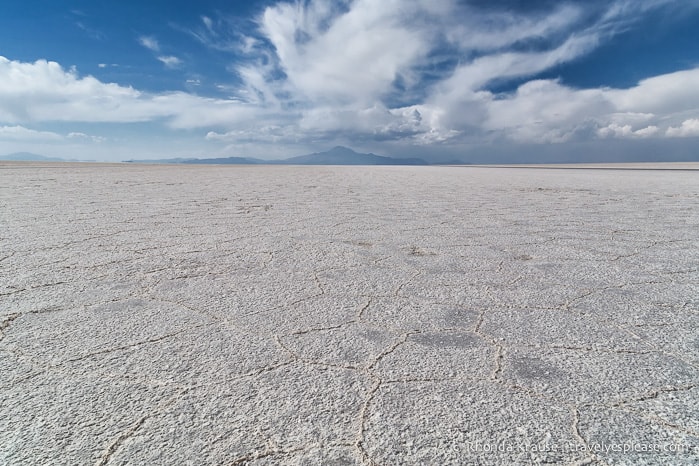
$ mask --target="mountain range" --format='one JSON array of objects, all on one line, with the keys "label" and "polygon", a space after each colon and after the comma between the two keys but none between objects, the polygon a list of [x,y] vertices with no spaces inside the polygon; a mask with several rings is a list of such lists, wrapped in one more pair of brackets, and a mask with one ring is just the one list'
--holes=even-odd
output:
[{"label": "mountain range", "polygon": [[371,153],[358,153],[346,147],[338,146],[328,151],[298,156],[280,160],[265,160],[254,158],[241,157],[213,158],[200,159],[196,158],[182,158],[151,160],[127,160],[128,163],[166,163],[189,164],[261,164],[284,165],[429,165],[425,160],[417,158],[395,158],[382,156]]}]

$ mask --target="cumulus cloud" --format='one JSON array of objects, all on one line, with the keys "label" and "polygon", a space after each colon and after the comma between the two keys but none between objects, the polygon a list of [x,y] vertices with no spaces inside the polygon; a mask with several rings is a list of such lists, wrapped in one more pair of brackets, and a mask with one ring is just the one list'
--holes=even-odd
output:
[{"label": "cumulus cloud", "polygon": [[[423,87],[428,74],[437,73],[442,81],[442,94],[448,99],[455,93],[477,90],[494,80],[529,76],[579,57],[591,51],[607,38],[626,28],[644,12],[673,0],[637,0],[632,5],[626,0],[617,0],[610,3],[586,2],[584,6],[569,2],[547,9],[514,13],[508,9],[482,8],[454,0],[388,0],[384,1],[366,0],[339,2],[328,0],[312,0],[305,2],[281,2],[267,8],[258,20],[262,39],[273,46],[275,60],[284,74],[284,91],[297,91],[299,98],[329,102],[372,102],[397,89],[404,93],[412,87]],[[445,55],[459,63],[454,67],[443,67]]]},{"label": "cumulus cloud", "polygon": [[[687,113],[699,114],[699,102],[693,103],[696,98],[693,86],[686,86],[687,82],[699,76],[699,69],[659,76],[645,81],[628,89],[574,89],[555,80],[530,81],[520,86],[514,94],[506,96],[488,95],[481,103],[487,115],[482,127],[513,141],[537,143],[565,142],[578,139],[603,138],[640,138],[668,136],[675,137],[685,133],[691,134],[691,124],[672,129],[668,125]],[[666,106],[663,101],[671,95],[677,101],[675,105]],[[662,82],[664,86],[656,88],[656,82]]]},{"label": "cumulus cloud", "polygon": [[565,142],[574,138],[576,134],[588,129],[592,118],[614,111],[599,90],[575,90],[565,86],[554,80],[537,80],[522,84],[513,95],[499,98],[490,94],[483,102],[486,116],[483,125],[484,129],[494,132],[499,136],[518,142],[533,142],[556,143]]},{"label": "cumulus cloud", "polygon": [[66,70],[58,63],[44,60],[28,63],[12,61],[0,56],[0,123],[9,123],[65,121],[86,122],[113,122],[118,123],[151,121],[161,119],[174,128],[192,128],[230,124],[248,120],[260,110],[243,104],[238,101],[207,98],[181,92],[175,92],[156,94],[144,93],[133,88],[112,83],[104,83],[91,76],[81,77],[75,69]]},{"label": "cumulus cloud", "polygon": [[158,115],[157,111],[148,109],[147,101],[140,92],[130,87],[102,83],[92,76],[80,77],[75,69],[66,70],[56,62],[41,60],[31,63],[12,61],[0,56],[0,121],[7,122],[41,121],[142,121],[150,119]]},{"label": "cumulus cloud", "polygon": [[655,136],[659,131],[659,127],[653,125],[634,130],[631,125],[620,125],[616,123],[611,123],[610,125],[598,129],[599,136],[603,138],[609,137],[624,138],[643,138]]},{"label": "cumulus cloud", "polygon": [[352,108],[344,109],[329,107],[318,108],[305,112],[299,123],[300,130],[329,135],[343,132],[354,138],[365,138],[377,140],[396,139],[401,139],[415,135],[428,129],[423,125],[421,114],[417,108],[395,109],[389,109],[382,105],[377,104],[373,106],[357,110]]},{"label": "cumulus cloud", "polygon": [[[451,0],[429,1],[417,0],[407,1],[389,0],[381,2],[365,0],[344,3],[325,0],[313,0],[309,2],[281,3],[266,9],[260,20],[260,29],[264,39],[274,47],[274,58],[284,74],[284,91],[297,92],[297,98],[316,102],[345,104],[351,102],[369,104],[393,92],[408,93],[413,89],[424,87],[426,78],[433,79],[435,73],[441,78],[440,93],[445,100],[462,97],[495,80],[532,75],[585,54],[597,46],[603,37],[612,33],[615,14],[592,26],[585,26],[586,15],[580,7],[566,3],[550,11],[527,16],[504,12],[483,11]],[[443,66],[445,51],[460,63],[452,68]],[[529,41],[528,51],[510,50],[515,45],[521,47]]]},{"label": "cumulus cloud", "polygon": [[[342,130],[365,138],[396,137],[415,143],[504,139],[520,142],[563,142],[578,138],[601,137],[647,137],[661,133],[660,116],[642,125],[618,120],[620,114],[658,114],[666,117],[680,108],[696,109],[699,105],[683,98],[692,87],[695,70],[646,80],[631,89],[572,89],[555,80],[527,82],[511,95],[494,95],[487,86],[511,79],[525,79],[589,53],[614,34],[631,26],[642,14],[673,0],[649,0],[586,4],[566,3],[550,9],[540,9],[530,14],[515,13],[451,1],[374,1],[334,2],[327,0],[291,3],[283,2],[268,7],[258,20],[261,39],[250,37],[251,53],[262,53],[259,44],[270,43],[274,52],[263,60],[249,62],[236,69],[244,84],[241,98],[257,105],[280,108],[290,101],[300,110],[299,131],[330,136]],[[403,115],[420,114],[419,123]],[[445,66],[445,54],[457,63]],[[623,129],[630,124],[629,134]]]},{"label": "cumulus cloud", "polygon": [[637,86],[626,90],[610,91],[608,95],[618,109],[622,111],[639,112],[650,112],[662,114],[699,109],[699,92],[693,92],[699,88],[699,68],[694,68],[645,79],[639,82]]},{"label": "cumulus cloud", "polygon": [[670,137],[695,137],[699,136],[699,119],[690,119],[682,122],[682,124],[678,127],[671,127],[667,129],[666,135]]},{"label": "cumulus cloud", "polygon": [[[210,98],[183,92],[146,93],[128,86],[102,82],[50,61],[23,63],[0,58],[0,123],[11,125],[48,121],[121,122],[160,121],[175,129],[202,128],[207,140],[224,144],[324,142],[344,138],[360,141],[389,141],[411,145],[482,143],[505,141],[520,143],[557,143],[594,139],[633,139],[692,135],[699,120],[699,68],[650,77],[629,88],[576,89],[556,79],[536,79],[537,75],[589,53],[613,35],[632,26],[642,15],[674,0],[614,0],[610,2],[552,2],[546,7],[515,12],[502,9],[499,2],[465,2],[454,0],[312,0],[271,4],[256,18],[256,30],[244,33],[218,17],[200,16],[194,29],[182,30],[207,47],[236,55],[229,68],[239,80],[219,85],[230,98]],[[168,54],[154,36],[140,36],[137,41],[170,69],[183,65],[178,57]],[[497,92],[498,85],[516,80],[522,84],[509,92]],[[186,81],[193,88],[199,80]]]},{"label": "cumulus cloud", "polygon": [[260,27],[265,37],[274,47],[279,66],[286,76],[287,83],[301,98],[316,102],[341,103],[369,103],[391,90],[393,82],[400,77],[410,82],[411,68],[429,53],[429,43],[434,35],[432,28],[413,26],[413,20],[426,12],[426,5],[419,1],[405,2],[394,0],[381,1],[357,0],[345,11],[342,3],[318,0],[303,4],[281,3],[266,10],[262,17]]},{"label": "cumulus cloud", "polygon": [[87,141],[99,143],[105,142],[107,139],[101,136],[94,136],[81,132],[70,132],[67,136],[68,139]]},{"label": "cumulus cloud", "polygon": [[660,129],[656,126],[655,125],[651,125],[644,128],[639,129],[634,131],[634,135],[643,138],[655,136],[657,134],[658,134]]},{"label": "cumulus cloud", "polygon": [[0,126],[0,140],[4,140],[19,141],[23,140],[32,141],[57,141],[63,139],[63,137],[57,133],[44,131],[39,131],[20,126]]}]

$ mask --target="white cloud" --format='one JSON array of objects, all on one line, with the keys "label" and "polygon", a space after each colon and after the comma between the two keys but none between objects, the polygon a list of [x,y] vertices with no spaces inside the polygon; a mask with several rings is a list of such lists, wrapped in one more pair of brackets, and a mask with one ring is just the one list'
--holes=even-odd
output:
[{"label": "white cloud", "polygon": [[[492,81],[532,75],[587,54],[610,36],[627,27],[644,12],[672,0],[637,0],[632,10],[627,1],[618,0],[604,7],[601,3],[582,6],[566,3],[550,10],[527,14],[476,8],[455,0],[428,1],[424,0],[356,0],[350,3],[326,0],[291,3],[282,2],[267,8],[259,21],[262,34],[274,47],[274,58],[286,77],[275,87],[279,93],[292,93],[295,99],[323,105],[358,102],[360,106],[370,105],[393,92],[405,94],[425,85],[425,70],[441,75],[436,100],[470,99],[470,93],[479,90]],[[451,70],[441,65],[445,48],[460,63]],[[255,64],[269,88],[273,74]],[[243,65],[239,71],[244,80],[251,75],[250,65]],[[516,44],[527,52],[511,49]],[[522,48],[529,42],[537,44]],[[598,13],[597,21],[590,21]]]},{"label": "white cloud", "polygon": [[252,142],[274,143],[293,143],[299,141],[298,134],[293,126],[267,125],[262,125],[252,128],[248,128],[219,133],[212,131],[208,132],[206,136],[206,140],[214,141],[231,142],[241,144]]},{"label": "white cloud", "polygon": [[640,129],[634,131],[634,135],[635,135],[642,138],[650,137],[654,136],[658,134],[660,130],[658,126],[652,125],[651,125],[644,128]]},{"label": "white cloud", "polygon": [[695,91],[699,88],[699,68],[689,69],[641,80],[636,87],[626,90],[610,91],[608,95],[620,111],[663,113],[674,113],[699,108],[699,92]]},{"label": "white cloud", "polygon": [[[557,7],[516,14],[469,6],[457,0],[313,0],[271,5],[257,18],[259,30],[244,37],[223,19],[201,16],[197,31],[184,31],[210,47],[239,54],[230,68],[240,80],[218,85],[230,99],[208,98],[184,92],[150,93],[84,76],[51,61],[24,63],[0,58],[0,124],[11,125],[58,121],[93,122],[161,122],[171,129],[201,128],[208,141],[224,144],[301,144],[310,140],[320,144],[342,138],[358,141],[388,141],[408,145],[483,143],[502,140],[526,143],[555,143],[602,138],[674,137],[694,132],[693,120],[699,116],[699,68],[649,78],[628,89],[575,89],[556,79],[532,79],[538,74],[581,57],[636,20],[641,13],[671,0],[611,1],[588,4],[563,2]],[[180,58],[165,53],[155,37],[142,35],[138,41],[167,67],[182,66]],[[515,79],[524,83],[511,93],[496,93],[488,87]],[[193,88],[201,83],[193,78],[185,83]],[[68,139],[87,139],[75,133]]]},{"label": "white cloud", "polygon": [[44,131],[39,131],[20,126],[0,126],[0,140],[23,141],[23,140],[32,141],[58,141],[64,138],[57,133]]},{"label": "white cloud", "polygon": [[350,108],[320,107],[304,113],[299,123],[299,129],[305,133],[311,133],[317,136],[324,137],[342,134],[346,137],[356,140],[360,139],[383,140],[403,139],[411,137],[430,129],[423,123],[422,113],[416,108],[389,109],[382,105],[377,104],[361,109]]},{"label": "white cloud", "polygon": [[208,98],[182,93],[156,95],[150,98],[147,107],[159,111],[167,117],[168,125],[173,128],[180,129],[222,127],[232,128],[241,125],[255,126],[269,116],[266,111],[258,107],[244,104],[239,101]]},{"label": "white cloud", "polygon": [[105,142],[107,139],[101,136],[93,136],[80,132],[70,132],[67,136],[68,139],[80,140],[84,140],[99,143]]},{"label": "white cloud", "polygon": [[148,49],[156,54],[156,59],[164,64],[168,68],[175,68],[179,67],[182,63],[181,59],[175,56],[169,55],[158,55],[161,51],[161,47],[158,41],[155,37],[149,36],[140,36],[138,39],[139,43],[144,47]]},{"label": "white cloud", "polygon": [[261,27],[264,34],[274,47],[279,66],[287,76],[287,85],[302,98],[315,102],[347,103],[354,102],[369,103],[391,90],[393,82],[400,77],[409,81],[411,67],[415,65],[428,53],[430,40],[433,35],[428,28],[413,27],[410,18],[418,18],[426,10],[420,2],[356,0],[347,11],[340,11],[344,5],[336,2],[319,0],[303,4],[281,3],[266,10],[261,21]]},{"label": "white cloud", "polygon": [[138,39],[139,43],[144,47],[156,53],[160,52],[160,47],[159,43],[155,37],[149,36],[140,36]]},{"label": "white cloud", "polygon": [[215,36],[218,35],[214,28],[214,23],[212,19],[210,17],[206,16],[202,16],[201,19],[206,28],[209,33]]},{"label": "white cloud", "polygon": [[31,142],[36,143],[40,142],[47,143],[54,142],[52,143],[71,141],[82,141],[100,143],[107,141],[106,137],[89,135],[82,132],[71,132],[64,136],[55,132],[47,131],[40,131],[24,127],[25,126],[14,125],[16,126],[0,126],[0,141],[27,142]]},{"label": "white cloud", "polygon": [[92,28],[86,25],[81,21],[75,21],[75,25],[86,33],[90,38],[98,40],[104,40],[106,36],[100,31]]},{"label": "white cloud", "polygon": [[656,115],[652,113],[626,112],[617,112],[609,115],[609,120],[614,123],[622,125],[630,124],[635,126],[645,124],[656,119]]},{"label": "white cloud", "polygon": [[695,137],[699,136],[699,119],[690,119],[682,122],[681,126],[677,127],[671,127],[667,129],[666,135],[669,137]]},{"label": "white cloud", "polygon": [[0,56],[0,122],[45,121],[141,121],[155,117],[159,113],[147,110],[147,102],[141,93],[130,87],[125,87],[114,84],[105,84],[90,76],[80,78],[74,69],[65,70],[58,63],[41,60],[31,63],[12,61]]},{"label": "white cloud", "polygon": [[[618,114],[651,113],[658,111],[652,105],[623,105],[619,100],[635,101],[632,90],[572,89],[554,81],[525,83],[513,96],[494,95],[484,89],[490,83],[531,76],[587,54],[607,38],[628,27],[644,12],[670,1],[648,0],[635,2],[636,10],[623,0],[608,4],[582,7],[567,3],[548,11],[527,15],[482,10],[447,0],[437,2],[392,0],[383,2],[364,0],[340,3],[324,0],[279,4],[266,9],[260,20],[260,29],[265,39],[274,45],[273,64],[248,63],[236,69],[246,86],[239,96],[256,105],[281,108],[290,100],[300,111],[299,130],[315,136],[343,130],[368,138],[392,135],[416,142],[505,138],[522,142],[564,142],[572,139],[624,133],[610,124],[627,125],[616,121]],[[398,115],[403,107],[392,108],[388,103],[394,94],[399,99],[418,101],[404,108],[418,111],[422,118],[418,124],[402,121]],[[632,126],[633,137],[647,137],[660,132],[657,117],[644,126]],[[449,52],[461,62],[450,70],[439,63],[441,50],[450,46],[457,50]],[[528,42],[539,44],[526,51],[513,50],[512,46]],[[426,88],[424,69],[431,69],[431,84]],[[593,22],[590,8],[600,13]],[[638,84],[642,88],[653,82]]]},{"label": "white cloud", "polygon": [[241,26],[233,17],[218,15],[216,17],[204,16],[200,17],[201,23],[193,27],[187,27],[176,24],[171,24],[170,26],[188,35],[203,45],[216,51],[231,52],[237,52],[245,49],[247,41],[247,37],[240,33]]},{"label": "white cloud", "polygon": [[175,68],[179,67],[182,63],[181,59],[177,57],[173,56],[158,56],[157,59],[163,63],[166,67],[171,68]]},{"label": "white cloud", "polygon": [[659,131],[659,127],[652,125],[640,129],[634,130],[631,125],[620,125],[616,123],[612,123],[607,126],[602,128],[599,128],[597,132],[600,137],[605,138],[609,137],[622,138],[643,138],[655,136]]},{"label": "white cloud", "polygon": [[[694,86],[686,86],[695,76],[699,77],[699,69],[653,77],[629,89],[574,89],[552,80],[532,81],[524,84],[512,96],[490,96],[481,104],[488,116],[481,128],[494,131],[512,141],[537,143],[564,142],[578,138],[589,139],[594,137],[607,138],[641,138],[679,135],[692,132],[692,124],[678,128],[668,128],[668,123],[688,113],[699,114],[699,107]],[[662,101],[670,95],[676,100],[676,104],[667,106]],[[656,83],[664,83],[661,88]]]},{"label": "white cloud", "polygon": [[478,99],[477,92],[490,82],[503,79],[530,76],[577,57],[586,52],[593,46],[593,37],[576,37],[568,40],[555,49],[541,52],[518,53],[514,52],[497,53],[478,58],[469,63],[457,67],[452,76],[445,80],[437,87],[437,91],[432,97],[432,102],[440,106],[448,106],[459,101],[471,101],[475,98]]},{"label": "white cloud", "polygon": [[57,63],[41,60],[31,63],[12,61],[0,56],[0,123],[9,123],[65,121],[88,122],[141,122],[162,119],[174,128],[195,128],[209,126],[230,125],[250,118],[261,109],[245,105],[238,101],[205,98],[181,92],[154,94],[144,93],[133,88],[110,83],[104,83],[91,76],[80,77],[75,69],[66,70]]},{"label": "white cloud", "polygon": [[538,80],[529,82],[521,86],[516,93],[508,98],[492,98],[485,102],[487,116],[483,125],[484,129],[497,132],[517,142],[536,142],[555,143],[569,141],[579,130],[588,127],[590,118],[613,110],[599,90],[577,91],[562,85],[557,81],[547,80]]},{"label": "white cloud", "polygon": [[449,16],[455,20],[445,32],[448,41],[463,50],[492,51],[507,47],[519,41],[526,40],[537,37],[542,38],[563,33],[582,19],[583,15],[582,9],[576,5],[564,4],[549,13],[539,13],[530,17],[508,11],[487,12],[469,11],[465,14],[457,14],[454,7],[447,12]]},{"label": "white cloud", "polygon": [[[430,104],[447,111],[441,115],[436,123],[436,129],[443,133],[445,129],[460,130],[459,135],[476,132],[478,137],[485,141],[503,138],[516,142],[531,143],[555,143],[596,138],[643,138],[692,134],[693,126],[689,123],[681,127],[668,129],[670,122],[675,121],[688,113],[699,114],[699,103],[695,91],[699,86],[688,85],[699,73],[699,69],[659,76],[642,81],[638,85],[628,89],[576,89],[566,86],[555,80],[537,80],[526,82],[512,95],[495,95],[488,92],[477,92],[461,89],[461,93],[442,94]],[[665,106],[663,101],[671,96],[676,101],[674,105]]]}]

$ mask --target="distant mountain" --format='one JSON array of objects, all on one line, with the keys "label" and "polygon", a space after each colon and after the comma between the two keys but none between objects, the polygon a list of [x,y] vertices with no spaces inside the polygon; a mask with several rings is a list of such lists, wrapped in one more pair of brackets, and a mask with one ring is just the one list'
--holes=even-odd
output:
[{"label": "distant mountain", "polygon": [[371,153],[358,153],[346,147],[338,146],[328,151],[293,157],[276,162],[282,164],[319,165],[429,165],[424,160],[416,158],[396,158],[381,156]]},{"label": "distant mountain", "polygon": [[200,159],[195,159],[191,161],[184,163],[197,164],[264,164],[269,162],[260,159],[243,157],[230,157],[226,158]]},{"label": "distant mountain", "polygon": [[49,157],[41,155],[31,153],[27,152],[18,152],[2,156],[0,156],[0,160],[11,161],[65,161],[64,159],[53,157]]},{"label": "distant mountain", "polygon": [[302,165],[430,165],[425,161],[418,158],[396,158],[381,156],[372,153],[366,154],[358,153],[346,147],[338,146],[328,151],[293,157],[281,160],[265,160],[253,158],[241,157],[215,158],[208,159],[186,158],[163,159],[157,160],[127,160],[128,163],[168,163],[191,164],[247,164]]},{"label": "distant mountain", "polygon": [[192,158],[173,158],[169,159],[133,159],[122,161],[128,163],[142,163],[147,164],[151,163],[158,164],[166,164],[189,163],[193,163],[200,159]]},{"label": "distant mountain", "polygon": [[147,163],[160,164],[258,164],[269,163],[261,159],[238,157],[229,157],[227,158],[211,158],[207,159],[189,158],[156,159],[126,160],[125,163],[142,163],[149,164]]}]

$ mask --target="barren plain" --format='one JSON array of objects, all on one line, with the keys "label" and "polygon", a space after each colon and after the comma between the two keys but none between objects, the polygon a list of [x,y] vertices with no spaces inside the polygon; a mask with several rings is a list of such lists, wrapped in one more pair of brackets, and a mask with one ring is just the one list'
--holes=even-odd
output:
[{"label": "barren plain", "polygon": [[699,464],[699,171],[610,170],[447,167],[279,167],[5,163],[0,164],[0,464],[112,464],[381,464]]}]

